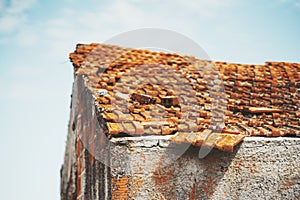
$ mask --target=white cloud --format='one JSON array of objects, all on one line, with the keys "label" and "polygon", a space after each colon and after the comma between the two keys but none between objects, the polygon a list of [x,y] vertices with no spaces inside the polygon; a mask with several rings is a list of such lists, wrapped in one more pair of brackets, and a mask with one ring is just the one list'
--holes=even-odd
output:
[{"label": "white cloud", "polygon": [[180,6],[175,6],[185,9],[187,9],[193,12],[193,13],[197,13],[198,17],[199,16],[213,17],[216,16],[219,10],[226,7],[231,5],[232,1],[233,0],[222,0],[224,1],[216,0],[192,0],[188,1],[184,0],[176,0],[178,1],[174,1]]},{"label": "white cloud", "polygon": [[5,5],[5,0],[0,0],[0,13],[3,12]]},{"label": "white cloud", "polygon": [[36,0],[12,0],[8,2],[4,0],[0,0],[0,11],[2,14],[0,17],[0,33],[10,33],[16,30],[17,30],[26,22],[27,16],[25,12],[29,9],[35,4]]},{"label": "white cloud", "polygon": [[[130,0],[126,1],[120,0],[112,0],[105,3],[94,4],[93,8],[87,10],[83,9],[79,11],[68,8],[62,9],[56,18],[50,19],[41,24],[41,30],[39,34],[33,34],[36,24],[34,21],[29,24],[27,18],[26,11],[32,7],[36,2],[36,0],[13,0],[10,5],[5,5],[5,12],[2,18],[0,16],[0,33],[10,33],[18,29],[17,40],[22,45],[28,45],[38,43],[37,38],[46,38],[56,46],[65,44],[69,42],[75,43],[80,42],[98,41],[100,42],[118,33],[144,27],[149,27],[164,28],[182,32],[184,34],[189,32],[194,33],[198,29],[198,24],[212,17],[217,16],[219,10],[231,4],[232,0],[226,0],[222,1],[214,0],[192,0],[188,1],[182,0],[168,0],[164,1],[156,0],[141,1],[137,0]],[[12,40],[2,39],[1,43]],[[21,39],[28,36],[28,41]],[[3,0],[0,0],[4,6]],[[27,31],[31,28],[33,31]]]},{"label": "white cloud", "polygon": [[280,4],[281,3],[289,4],[298,8],[300,8],[300,0],[279,0]]},{"label": "white cloud", "polygon": [[17,41],[20,46],[27,47],[31,47],[37,44],[39,39],[39,37],[37,31],[31,28],[25,27],[18,33],[17,37]]},{"label": "white cloud", "polygon": [[[195,23],[200,23],[209,17],[218,15],[218,10],[229,5],[232,0],[226,0],[221,2],[216,0],[206,0],[196,1],[194,0],[187,2],[183,0],[172,0],[163,1],[153,0],[145,1],[131,0],[129,1],[113,0],[105,4],[99,6],[95,5],[93,9],[88,11],[82,10],[78,13],[69,9],[65,9],[63,14],[56,19],[52,19],[46,23],[47,27],[45,27],[48,35],[49,34],[57,39],[65,39],[67,33],[72,32],[78,35],[69,35],[68,38],[88,38],[93,39],[96,37],[104,38],[120,32],[143,27],[162,27],[177,30],[186,30],[190,31],[196,28],[197,24]],[[200,19],[194,20],[194,18],[200,16]]]},{"label": "white cloud", "polygon": [[0,33],[8,33],[13,31],[23,24],[25,20],[25,16],[21,15],[22,16],[12,15],[6,15],[1,18],[0,19]]},{"label": "white cloud", "polygon": [[11,3],[9,7],[7,12],[10,13],[18,13],[18,14],[24,11],[29,9],[35,4],[36,0],[11,0]]}]

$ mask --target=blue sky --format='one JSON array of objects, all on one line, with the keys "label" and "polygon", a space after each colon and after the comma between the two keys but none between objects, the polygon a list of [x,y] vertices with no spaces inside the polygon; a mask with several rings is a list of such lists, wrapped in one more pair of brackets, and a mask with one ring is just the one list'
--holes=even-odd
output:
[{"label": "blue sky", "polygon": [[0,0],[0,114],[0,187],[1,199],[27,199],[34,200],[41,199],[50,200],[59,198],[59,170],[62,163],[66,138],[72,80],[72,68],[68,58],[68,53],[74,50],[76,43],[102,42],[117,34],[135,29],[149,27],[169,29],[180,33],[190,38],[200,45],[213,60],[247,63],[263,63],[267,61],[281,61],[300,62],[300,0],[190,0],[167,0],[163,1],[155,0],[142,1],[136,0],[119,0],[103,1],[89,0],[85,1],[73,0],[55,0],[51,1],[33,0]]}]

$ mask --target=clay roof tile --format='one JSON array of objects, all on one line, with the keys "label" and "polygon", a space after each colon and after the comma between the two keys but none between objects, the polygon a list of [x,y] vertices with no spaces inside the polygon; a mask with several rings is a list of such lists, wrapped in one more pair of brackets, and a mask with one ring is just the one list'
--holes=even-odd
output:
[{"label": "clay roof tile", "polygon": [[[283,62],[267,62],[263,65],[254,65],[198,60],[194,57],[139,49],[125,48],[113,45],[92,43],[93,44],[78,44],[75,51],[70,54],[70,59],[73,64],[76,76],[82,76],[86,86],[91,92],[95,98],[95,103],[105,124],[105,133],[115,136],[125,133],[129,135],[136,136],[147,134],[156,134],[160,135],[173,134],[170,140],[177,142],[187,142],[197,146],[204,145],[217,148],[221,150],[230,151],[247,136],[300,136],[300,123],[299,118],[300,102],[300,64]],[[215,125],[211,126],[212,119],[219,123],[219,127]],[[218,106],[211,104],[219,97]],[[211,71],[205,71],[207,65],[211,65]],[[224,92],[222,99],[218,96],[220,92]]]}]

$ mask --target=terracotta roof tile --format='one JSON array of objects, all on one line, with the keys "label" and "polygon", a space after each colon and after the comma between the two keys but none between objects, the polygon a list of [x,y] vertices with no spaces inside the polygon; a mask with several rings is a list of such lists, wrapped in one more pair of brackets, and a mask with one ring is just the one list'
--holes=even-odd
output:
[{"label": "terracotta roof tile", "polygon": [[[115,136],[124,134],[135,135],[163,135],[174,134],[170,139],[176,142],[187,142],[197,146],[204,145],[227,151],[232,151],[234,146],[241,142],[245,136],[300,136],[300,64],[281,62],[267,62],[263,65],[251,65],[197,60],[191,56],[182,56],[174,54],[127,48],[104,44],[78,44],[75,51],[69,55],[75,69],[75,75],[84,77],[86,85],[92,92],[105,124],[106,133]],[[210,127],[212,119],[221,122],[225,121],[223,126],[214,128],[220,129],[220,133]],[[226,97],[220,99],[214,109],[212,103],[223,89]],[[213,70],[209,73],[199,70],[207,65],[211,65]],[[223,81],[224,89],[220,85],[219,75]],[[222,118],[222,113],[226,114]]]}]

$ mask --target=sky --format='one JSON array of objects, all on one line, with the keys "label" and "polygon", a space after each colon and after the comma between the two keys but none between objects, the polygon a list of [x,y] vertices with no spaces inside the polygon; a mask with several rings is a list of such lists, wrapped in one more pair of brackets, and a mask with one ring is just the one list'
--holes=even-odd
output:
[{"label": "sky", "polygon": [[40,0],[0,0],[0,178],[0,199],[13,200],[25,199],[32,200],[48,200],[59,199],[60,167],[63,162],[69,114],[70,99],[73,77],[72,66],[67,55],[73,51],[77,43],[103,42],[121,33],[141,28],[158,28],[172,30],[189,37],[203,48],[212,60],[245,63],[261,64],[267,61],[277,61],[300,62],[300,0],[152,0],[143,1],[137,0],[54,0],[50,1]]}]

